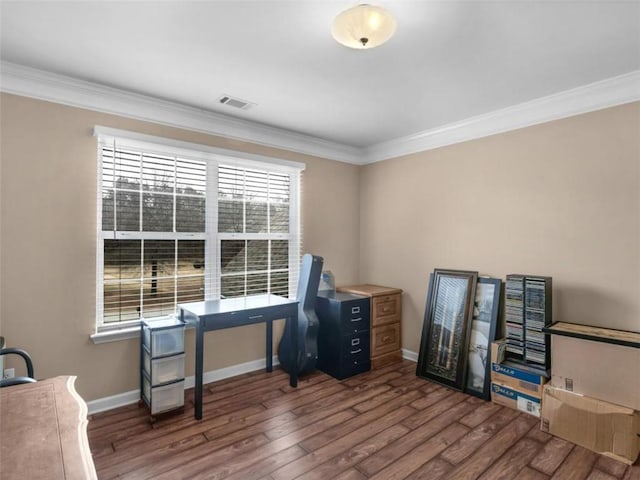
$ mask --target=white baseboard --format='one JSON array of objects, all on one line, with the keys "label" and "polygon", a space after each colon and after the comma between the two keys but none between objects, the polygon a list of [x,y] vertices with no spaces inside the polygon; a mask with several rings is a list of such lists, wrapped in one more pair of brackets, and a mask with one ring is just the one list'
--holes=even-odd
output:
[{"label": "white baseboard", "polygon": [[140,390],[134,390],[128,392],[122,393],[107,397],[101,398],[87,402],[88,412],[89,415],[112,409],[137,402],[140,398]]},{"label": "white baseboard", "polygon": [[[140,399],[140,390],[137,389],[107,397],[101,398],[87,402],[88,410],[89,415],[113,409],[119,407],[135,403]],[[266,358],[260,359],[219,369],[204,373],[203,380],[204,384],[213,382],[251,372],[264,369],[266,366]],[[190,376],[185,378],[185,389],[195,387],[195,376]],[[274,367],[279,364],[277,356],[273,356],[273,363]]]},{"label": "white baseboard", "polygon": [[[137,389],[107,397],[101,398],[87,402],[88,410],[89,415],[113,409],[138,402],[140,398],[140,391]],[[264,369],[266,365],[266,358],[256,360],[211,371],[204,373],[203,380],[205,384],[251,372]],[[413,362],[417,362],[418,353],[402,348],[402,357]],[[195,376],[190,376],[185,378],[185,389],[195,387]],[[279,364],[277,356],[273,356],[273,363],[274,367]]]},{"label": "white baseboard", "polygon": [[402,349],[402,357],[405,359],[415,362],[417,362],[418,358],[418,353],[415,352],[407,349]]}]

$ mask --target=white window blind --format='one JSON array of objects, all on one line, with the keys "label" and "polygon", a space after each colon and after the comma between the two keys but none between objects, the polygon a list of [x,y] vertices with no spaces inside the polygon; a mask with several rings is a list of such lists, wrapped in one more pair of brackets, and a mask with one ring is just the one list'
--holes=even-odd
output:
[{"label": "white window blind", "polygon": [[221,278],[221,297],[231,297],[262,293],[272,293],[284,296],[289,295],[289,245],[295,239],[290,233],[290,200],[291,184],[289,176],[282,173],[220,165],[218,169],[218,227],[220,243]]},{"label": "white window blind", "polygon": [[99,138],[99,192],[98,287],[97,330],[107,330],[136,324],[139,319],[174,314],[179,303],[266,293],[295,297],[300,254],[299,197],[300,170],[280,165],[223,157],[199,152],[175,154],[170,147],[112,138]]}]

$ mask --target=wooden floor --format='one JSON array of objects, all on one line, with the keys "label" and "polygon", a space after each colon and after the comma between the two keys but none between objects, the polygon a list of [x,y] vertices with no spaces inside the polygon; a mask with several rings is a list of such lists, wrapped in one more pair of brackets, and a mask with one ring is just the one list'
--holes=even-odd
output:
[{"label": "wooden floor", "polygon": [[99,479],[178,479],[281,480],[297,478],[331,480],[390,479],[451,479],[588,480],[640,479],[640,466],[630,467],[541,432],[534,417],[450,390],[415,377],[415,363],[405,362],[340,381],[318,372],[302,379],[297,389],[289,388],[287,375],[277,368],[273,373],[256,372],[205,386],[204,418],[200,422],[193,419],[192,391],[186,391],[186,411],[150,424],[145,408],[133,405],[91,416],[89,426],[89,438]]}]

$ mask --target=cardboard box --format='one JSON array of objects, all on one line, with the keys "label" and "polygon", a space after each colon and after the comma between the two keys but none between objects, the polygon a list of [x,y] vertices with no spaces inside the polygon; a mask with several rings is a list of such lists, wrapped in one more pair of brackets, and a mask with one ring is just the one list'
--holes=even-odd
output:
[{"label": "cardboard box", "polygon": [[501,339],[495,341],[491,343],[491,363],[502,363],[505,358],[506,347],[506,343],[505,339]]},{"label": "cardboard box", "polygon": [[636,410],[640,410],[640,349],[599,342],[556,335],[551,335],[552,372],[551,385],[563,389],[574,392]]},{"label": "cardboard box", "polygon": [[509,407],[510,408],[524,412],[537,417],[540,417],[541,405],[541,398],[532,395],[531,392],[525,392],[515,388],[492,382],[491,385],[491,398],[494,403]]},{"label": "cardboard box", "polygon": [[545,431],[598,453],[603,454],[628,464],[632,464],[640,452],[640,413],[632,409],[616,405],[547,385],[544,389],[541,419],[541,429]]},{"label": "cardboard box", "polygon": [[525,391],[538,398],[542,397],[544,385],[547,383],[548,379],[541,374],[528,369],[524,366],[517,365],[509,362],[503,363],[492,363],[491,368],[491,381]]},{"label": "cardboard box", "polygon": [[491,348],[491,381],[500,384],[516,389],[529,392],[532,395],[538,398],[542,398],[543,388],[548,381],[548,377],[533,369],[512,362],[504,361],[504,340],[500,340],[492,343]]}]

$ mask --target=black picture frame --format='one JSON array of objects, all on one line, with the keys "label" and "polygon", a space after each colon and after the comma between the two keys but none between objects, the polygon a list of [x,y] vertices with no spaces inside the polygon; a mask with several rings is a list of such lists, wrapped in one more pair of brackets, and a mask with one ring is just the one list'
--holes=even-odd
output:
[{"label": "black picture frame", "polygon": [[502,285],[502,280],[497,278],[481,277],[477,281],[467,353],[467,371],[464,389],[465,392],[486,400],[490,400],[491,344],[496,340]]},{"label": "black picture frame", "polygon": [[475,289],[479,272],[459,270],[436,269],[430,276],[420,350],[416,372],[418,376],[434,381],[458,390],[462,391],[466,380],[467,358],[467,348],[471,322],[472,308],[475,297]]}]

